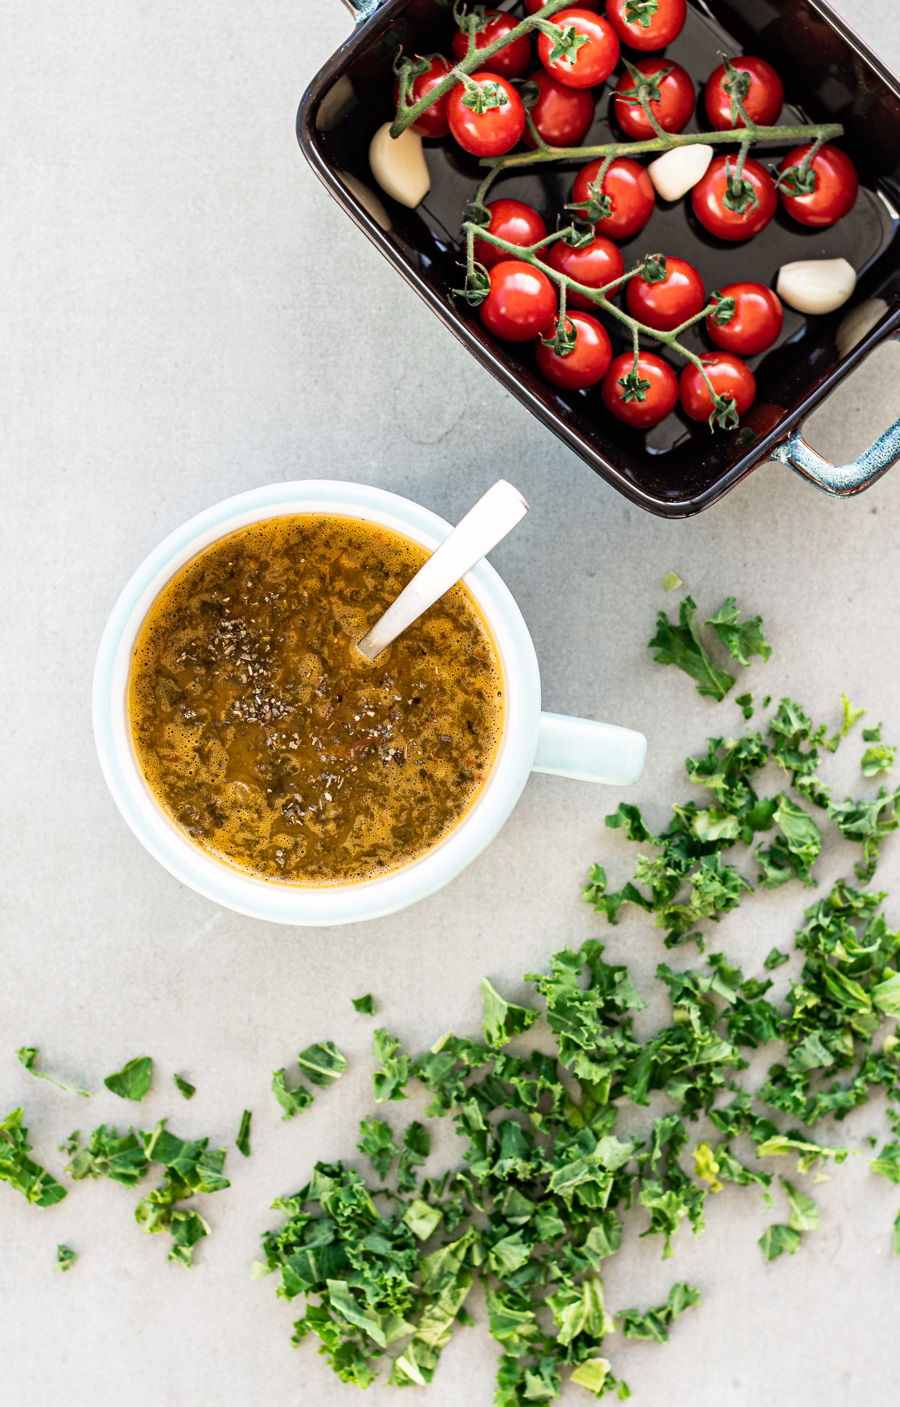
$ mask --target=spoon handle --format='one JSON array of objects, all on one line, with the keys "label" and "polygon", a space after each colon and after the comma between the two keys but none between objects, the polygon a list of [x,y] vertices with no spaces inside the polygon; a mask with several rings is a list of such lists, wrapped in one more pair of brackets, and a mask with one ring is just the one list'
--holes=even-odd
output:
[{"label": "spoon handle", "polygon": [[358,644],[357,648],[372,660],[456,583],[522,520],[529,508],[521,492],[502,478],[486,492],[427,560],[380,619]]}]

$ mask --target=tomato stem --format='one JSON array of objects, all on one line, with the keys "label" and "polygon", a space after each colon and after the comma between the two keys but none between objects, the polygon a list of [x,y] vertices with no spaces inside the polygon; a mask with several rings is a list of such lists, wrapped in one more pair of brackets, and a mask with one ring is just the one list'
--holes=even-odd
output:
[{"label": "tomato stem", "polygon": [[701,144],[738,144],[749,140],[749,144],[768,142],[794,143],[798,141],[819,139],[824,142],[840,136],[844,129],[840,123],[810,125],[757,127],[749,133],[746,128],[690,133],[666,133],[661,137],[644,139],[632,142],[615,142],[579,147],[549,147],[546,152],[532,151],[481,159],[481,164],[508,170],[549,161],[587,161],[598,158],[660,153],[677,147]]}]

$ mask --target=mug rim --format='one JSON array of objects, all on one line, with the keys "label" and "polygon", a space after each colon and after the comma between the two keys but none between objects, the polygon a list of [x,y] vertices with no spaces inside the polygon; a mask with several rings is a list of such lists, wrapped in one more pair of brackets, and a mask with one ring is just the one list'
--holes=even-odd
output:
[{"label": "mug rim", "polygon": [[472,805],[436,845],[387,874],[343,885],[306,886],[254,876],[200,848],[184,834],[153,796],[136,759],[128,718],[127,687],[134,642],[152,604],[175,573],[206,547],[250,523],[293,514],[323,513],[377,522],[433,551],[451,530],[451,524],[412,500],[383,489],[341,480],[307,479],[267,485],[221,500],[175,529],[142,562],[123,589],[105,627],[97,654],[92,693],[94,737],[103,774],[121,815],[145,848],[179,881],[217,903],[247,916],[297,926],[325,926],[385,916],[434,893],[458,874],[482,852],[504,824],[522,792],[536,751],[540,713],[540,680],[535,648],[516,602],[494,568],[484,559],[462,578],[484,616],[496,646],[504,678],[504,728],[488,780]]}]

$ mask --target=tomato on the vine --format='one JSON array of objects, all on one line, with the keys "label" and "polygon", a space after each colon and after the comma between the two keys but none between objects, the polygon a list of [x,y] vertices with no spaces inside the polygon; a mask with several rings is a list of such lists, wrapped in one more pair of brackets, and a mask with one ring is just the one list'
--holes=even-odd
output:
[{"label": "tomato on the vine", "polygon": [[654,188],[645,168],[632,159],[619,157],[613,160],[606,171],[599,193],[591,190],[603,164],[600,159],[594,160],[581,169],[576,177],[573,188],[573,203],[593,207],[581,212],[582,218],[593,221],[595,232],[620,241],[627,240],[644,228],[652,215],[655,204]]},{"label": "tomato on the vine", "polygon": [[[700,312],[707,303],[702,277],[691,264],[678,257],[666,256],[664,277],[654,280],[640,274],[631,277],[626,286],[626,307],[632,317],[657,331],[669,332]],[[662,271],[662,261],[648,260],[645,269],[656,274]]]},{"label": "tomato on the vine", "polygon": [[[438,83],[451,72],[452,64],[442,55],[436,53],[415,59],[415,67],[426,66],[421,72],[417,73],[409,87],[409,102],[414,103],[427,96]],[[434,101],[412,125],[412,129],[424,137],[437,138],[446,136],[450,130],[447,115],[448,92]],[[398,77],[394,84],[394,105],[399,104],[400,84]]]},{"label": "tomato on the vine", "polygon": [[[545,223],[539,213],[526,203],[510,198],[499,198],[487,204],[486,208],[490,214],[490,221],[485,228],[492,234],[520,247],[528,247],[543,239],[547,233]],[[477,237],[474,243],[474,259],[488,269],[511,258],[508,252]]]},{"label": "tomato on the vine", "polygon": [[622,41],[635,50],[655,50],[663,48],[674,40],[682,30],[686,17],[686,0],[607,0],[606,15]]},{"label": "tomato on the vine", "polygon": [[[578,283],[590,288],[600,289],[620,278],[624,272],[624,260],[618,247],[610,240],[602,236],[595,236],[589,243],[575,248],[564,240],[559,240],[550,247],[545,259],[548,265]],[[596,309],[598,305],[583,294],[567,289],[567,307],[589,311]]]},{"label": "tomato on the vine", "polygon": [[555,342],[557,330],[555,322],[544,330],[543,337],[536,341],[535,350],[538,367],[543,376],[555,386],[568,390],[584,389],[600,381],[609,367],[611,358],[611,344],[605,329],[595,318],[584,312],[573,312],[566,315],[566,331],[570,338],[574,336],[574,347],[563,354],[547,343]]},{"label": "tomato on the vine", "polygon": [[673,409],[678,399],[678,382],[672,368],[660,357],[653,353],[639,351],[636,366],[633,352],[622,353],[612,361],[602,383],[602,396],[607,409],[620,421],[636,428],[645,429],[658,425]]},{"label": "tomato on the vine", "polygon": [[[522,76],[531,63],[532,51],[530,35],[524,34],[511,41],[481,65],[482,71],[498,74],[507,78],[517,78]],[[480,50],[509,34],[521,21],[501,11],[488,10],[477,20],[478,26],[475,37],[476,49]],[[457,61],[464,59],[469,51],[469,27],[458,27],[452,39],[452,51]]]},{"label": "tomato on the vine", "polygon": [[561,83],[578,88],[593,87],[605,81],[613,71],[619,59],[619,41],[614,29],[608,21],[589,11],[578,8],[566,8],[553,15],[548,22],[562,30],[562,37],[554,38],[542,31],[538,35],[538,55],[545,69]]},{"label": "tomato on the vine", "polygon": [[[645,57],[632,66],[647,83],[650,90],[647,95],[652,113],[663,130],[670,133],[680,133],[691,117],[694,105],[694,85],[687,72],[680,64]],[[619,80],[614,96],[613,109],[616,120],[625,134],[639,141],[657,135],[653,126],[636,95],[640,80],[627,70]]]},{"label": "tomato on the vine", "polygon": [[478,310],[486,328],[504,341],[517,342],[530,340],[543,331],[555,316],[557,299],[554,287],[545,274],[523,261],[507,259],[495,265],[490,271],[490,291]]},{"label": "tomato on the vine", "polygon": [[470,83],[476,85],[478,93],[474,93],[470,85],[461,83],[451,90],[447,106],[447,114],[451,133],[463,149],[479,157],[503,155],[518,143],[525,126],[525,113],[520,97],[509,81],[498,75],[484,71],[471,74]]},{"label": "tomato on the vine", "polygon": [[736,174],[737,159],[734,155],[714,157],[703,177],[693,188],[691,197],[693,210],[701,224],[712,234],[728,241],[738,241],[752,238],[768,225],[777,207],[777,196],[774,183],[768,172],[759,163],[748,157],[744,163],[742,183],[738,182]]},{"label": "tomato on the vine", "polygon": [[[718,310],[707,316],[706,325],[711,340],[720,348],[744,356],[755,355],[770,348],[780,335],[783,324],[783,307],[781,301],[773,290],[759,283],[746,281],[727,285],[711,296],[718,301]],[[728,300],[733,300],[734,307],[730,317],[723,317],[728,309]]]},{"label": "tomato on the vine", "polygon": [[[764,60],[749,55],[726,59],[707,80],[704,92],[704,104],[708,120],[715,130],[727,130],[746,126],[744,119],[736,110],[732,114],[732,96],[739,98],[750,120],[758,125],[775,125],[781,113],[783,104],[783,84],[775,69]],[[725,84],[731,85],[733,94],[726,90]]]},{"label": "tomato on the vine", "polygon": [[787,213],[801,224],[816,227],[829,226],[842,218],[852,209],[858,195],[859,181],[853,162],[840,148],[830,144],[823,145],[812,159],[806,172],[801,170],[804,159],[810,151],[812,144],[806,144],[790,151],[779,166],[778,184],[782,202]]},{"label": "tomato on the vine", "polygon": [[[587,89],[578,89],[561,83],[542,68],[528,76],[526,84],[535,84],[539,94],[528,110],[540,137],[551,146],[571,146],[580,144],[590,127],[594,117],[595,103],[593,93]],[[536,142],[527,127],[523,137],[527,146],[536,147]]]},{"label": "tomato on the vine", "polygon": [[[732,428],[738,418],[750,408],[756,393],[755,378],[747,365],[733,353],[723,351],[702,355],[701,361],[711,384],[717,396],[734,400],[734,410],[731,415],[722,410],[719,422],[724,428]],[[682,371],[679,383],[679,399],[686,414],[695,421],[710,421],[715,409],[710,391],[699,368],[691,362]]]}]

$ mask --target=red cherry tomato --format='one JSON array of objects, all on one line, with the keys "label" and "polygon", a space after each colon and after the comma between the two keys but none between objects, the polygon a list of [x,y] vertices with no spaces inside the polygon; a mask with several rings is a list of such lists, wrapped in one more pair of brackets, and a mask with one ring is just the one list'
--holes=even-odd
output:
[{"label": "red cherry tomato", "polygon": [[[441,54],[433,54],[416,61],[429,64],[427,70],[413,79],[409,96],[412,102],[416,102],[428,94],[451,70],[451,63]],[[446,136],[450,131],[447,116],[447,104],[449,93],[446,93],[425,110],[411,128],[423,137],[438,138]],[[396,106],[399,101],[400,86],[398,78],[394,84],[394,102]]]},{"label": "red cherry tomato", "polygon": [[[522,76],[531,63],[532,51],[530,35],[525,34],[507,44],[481,65],[483,71],[499,74],[507,78],[517,78]],[[518,19],[502,12],[487,10],[475,37],[476,49],[483,49],[509,33],[520,23]],[[452,39],[452,50],[457,61],[464,59],[469,51],[469,29],[458,28]]]},{"label": "red cherry tomato", "polygon": [[678,382],[672,369],[663,359],[653,353],[641,351],[638,356],[637,372],[634,376],[634,353],[628,352],[617,356],[611,363],[602,383],[602,397],[607,408],[618,420],[636,428],[647,429],[661,422],[673,409],[678,399]]},{"label": "red cherry tomato", "polygon": [[[694,105],[694,86],[686,70],[678,64],[653,58],[640,59],[633,67],[648,79],[653,79],[654,75],[662,74],[652,86],[658,96],[650,95],[650,108],[659,125],[667,132],[680,134],[691,117]],[[618,81],[613,103],[614,116],[619,125],[628,136],[638,140],[657,135],[646,113],[636,98],[629,99],[618,95],[635,91],[638,83],[627,70]]]},{"label": "red cherry tomato", "polygon": [[495,95],[501,98],[501,104],[487,107],[480,114],[464,102],[470,91],[462,82],[450,91],[448,101],[447,114],[451,133],[463,149],[479,157],[501,155],[510,150],[520,140],[525,124],[524,108],[514,87],[503,77],[479,70],[470,78],[486,95],[489,102]]},{"label": "red cherry tomato", "polygon": [[509,259],[496,264],[490,272],[490,290],[479,310],[483,324],[500,339],[512,342],[520,342],[532,339],[545,329],[556,314],[556,295],[552,284],[545,274],[523,261]]},{"label": "red cherry tomato", "polygon": [[[545,262],[559,272],[587,287],[599,289],[621,277],[624,272],[624,260],[617,246],[604,236],[597,236],[588,244],[576,249],[561,239],[550,247]],[[592,311],[598,306],[583,294],[567,289],[567,304],[568,308]]]},{"label": "red cherry tomato", "polygon": [[[747,365],[737,356],[729,352],[717,352],[703,355],[701,360],[715,392],[720,396],[733,398],[738,416],[743,415],[750,407],[756,395],[755,378]],[[683,409],[691,419],[708,422],[714,410],[712,397],[700,370],[691,362],[682,371],[679,383],[679,398]]]},{"label": "red cherry tomato", "polygon": [[[610,212],[595,222],[595,233],[620,241],[627,240],[644,228],[653,212],[655,201],[654,188],[645,168],[631,158],[615,158],[603,178],[601,195],[609,200]],[[598,175],[603,162],[598,159],[584,166],[576,177],[573,188],[573,201],[577,203],[586,202],[592,198],[590,187]]]},{"label": "red cherry tomato", "polygon": [[710,314],[705,321],[711,340],[720,348],[746,357],[765,351],[774,344],[781,332],[783,321],[783,309],[780,299],[770,288],[756,282],[740,282],[725,286],[717,293],[719,300],[733,299],[735,306],[733,314],[727,321],[717,323],[715,314]]},{"label": "red cherry tomato", "polygon": [[538,36],[538,54],[542,64],[560,83],[577,88],[593,87],[605,81],[613,71],[619,59],[619,41],[614,30],[607,20],[581,8],[563,9],[552,16],[549,22],[565,31],[572,30],[585,39],[570,58],[564,55],[554,59],[550,58],[556,41],[541,31]]},{"label": "red cherry tomato", "polygon": [[[595,106],[593,93],[587,89],[578,89],[560,83],[542,68],[529,75],[527,82],[537,85],[539,92],[537,100],[530,108],[530,115],[541,138],[551,146],[571,146],[580,144],[593,122]],[[528,147],[535,147],[536,143],[527,127],[523,138]]]},{"label": "red cherry tomato", "polygon": [[[813,174],[812,189],[809,193],[791,194],[784,186],[784,176],[790,170],[799,168],[810,149],[811,143],[790,150],[779,168],[779,188],[783,205],[789,215],[802,224],[815,227],[829,226],[844,217],[855,204],[859,188],[858,176],[851,160],[840,148],[827,144],[820,148],[810,163],[809,171]],[[798,171],[797,181],[804,183]]]},{"label": "red cherry tomato", "polygon": [[634,49],[647,51],[661,49],[673,41],[682,30],[686,17],[686,0],[607,0],[606,15],[622,41]]},{"label": "red cherry tomato", "polygon": [[[759,125],[775,125],[781,113],[783,104],[783,84],[777,72],[764,60],[749,56],[739,56],[727,61],[738,75],[747,75],[741,86],[748,83],[747,90],[740,98],[750,120]],[[747,125],[739,114],[736,121],[732,121],[731,97],[722,84],[735,78],[722,63],[711,75],[704,90],[704,105],[710,125],[719,131]]]},{"label": "red cherry tomato", "polygon": [[[594,12],[599,12],[603,7],[603,0],[579,0],[578,8]],[[525,0],[525,7],[528,14],[530,15],[535,13],[543,7],[547,0]]]},{"label": "red cherry tomato", "polygon": [[639,321],[658,331],[671,331],[701,311],[707,303],[702,278],[692,265],[679,257],[667,256],[665,278],[653,283],[639,275],[630,278],[626,286],[626,304],[628,312]]},{"label": "red cherry tomato", "polygon": [[[509,198],[500,198],[486,205],[491,217],[487,228],[490,233],[520,247],[528,247],[543,239],[547,232],[545,224],[538,212],[524,202]],[[504,250],[477,237],[474,243],[474,259],[488,269],[511,258]]]},{"label": "red cherry tomato", "polygon": [[[605,329],[595,318],[584,312],[574,312],[566,317],[566,328],[575,335],[575,348],[564,355],[553,350],[545,340],[537,339],[535,346],[538,367],[543,376],[555,386],[569,390],[585,389],[601,380],[610,365],[611,355],[611,344]],[[554,337],[556,326],[554,322],[543,332],[543,338],[549,340]]]},{"label": "red cherry tomato", "polygon": [[728,241],[738,241],[748,239],[759,233],[771,220],[777,207],[777,197],[774,182],[764,167],[750,157],[745,161],[743,179],[752,187],[755,198],[739,210],[730,209],[726,202],[729,184],[734,181],[737,157],[732,155],[715,157],[701,180],[694,186],[691,197],[693,209],[699,221],[710,233]]}]

